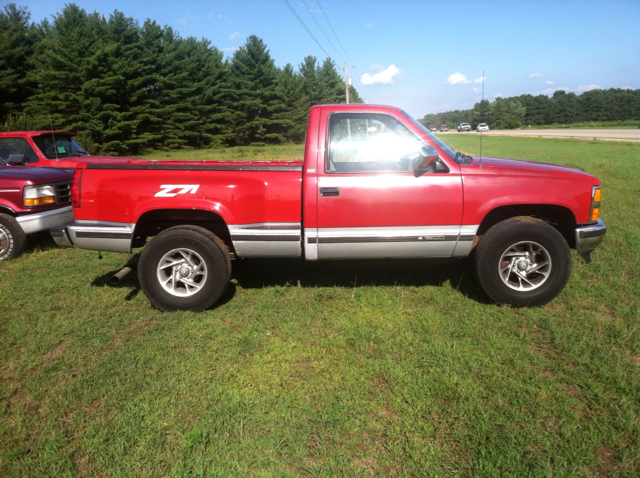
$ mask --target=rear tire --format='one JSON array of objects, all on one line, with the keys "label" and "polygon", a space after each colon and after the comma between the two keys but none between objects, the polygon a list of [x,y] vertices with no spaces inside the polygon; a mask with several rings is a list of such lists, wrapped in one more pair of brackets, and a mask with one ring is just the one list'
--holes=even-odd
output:
[{"label": "rear tire", "polygon": [[138,278],[144,294],[155,307],[168,312],[180,310],[202,311],[214,304],[224,293],[228,284],[231,272],[231,266],[229,252],[222,240],[206,229],[189,225],[173,227],[162,232],[152,239],[142,252],[138,266]]},{"label": "rear tire", "polygon": [[17,257],[24,249],[26,241],[26,235],[18,223],[13,217],[6,214],[0,214],[0,261],[8,260]]},{"label": "rear tire", "polygon": [[500,222],[489,229],[480,240],[475,252],[475,270],[479,283],[492,300],[498,303],[517,307],[538,306],[546,304],[558,295],[564,288],[570,276],[572,263],[570,250],[564,237],[555,229],[545,222],[529,217],[516,217]]}]

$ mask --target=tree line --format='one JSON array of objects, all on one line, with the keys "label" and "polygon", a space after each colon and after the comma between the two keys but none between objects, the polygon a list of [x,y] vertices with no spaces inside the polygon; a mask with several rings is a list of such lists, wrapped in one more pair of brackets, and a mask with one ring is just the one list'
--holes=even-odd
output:
[{"label": "tree line", "polygon": [[525,126],[532,126],[588,122],[640,120],[640,90],[622,89],[613,88],[608,90],[596,89],[587,91],[579,95],[561,90],[554,91],[553,96],[524,94],[516,97],[498,98],[492,102],[484,100],[475,104],[473,109],[452,111],[426,115],[419,121],[428,127],[434,126],[439,127],[443,124],[456,125],[466,121],[474,128],[480,123],[486,123],[496,129],[513,129]]},{"label": "tree line", "polygon": [[[79,132],[81,144],[93,152],[105,154],[134,155],[150,150],[269,144],[303,141],[308,112],[311,105],[346,102],[345,86],[331,58],[320,62],[313,56],[306,56],[297,69],[290,64],[280,68],[276,66],[264,42],[256,36],[248,37],[245,44],[229,59],[206,39],[183,38],[171,28],[148,19],[142,25],[117,10],[107,18],[96,12],[91,14],[71,3],[49,21],[31,23],[29,9],[10,3],[0,13],[0,125],[4,129],[61,129]],[[350,102],[363,102],[356,90],[350,86]]]}]

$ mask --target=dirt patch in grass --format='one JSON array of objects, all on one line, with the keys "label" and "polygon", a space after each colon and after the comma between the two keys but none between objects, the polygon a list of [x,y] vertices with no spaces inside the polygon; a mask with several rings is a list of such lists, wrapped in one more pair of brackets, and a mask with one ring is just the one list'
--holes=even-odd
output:
[{"label": "dirt patch in grass", "polygon": [[59,342],[54,348],[54,349],[47,353],[43,355],[43,366],[47,367],[59,356],[63,353],[66,348],[65,344]]},{"label": "dirt patch in grass", "polygon": [[616,469],[615,463],[616,461],[616,455],[612,448],[607,446],[600,446],[596,452],[596,457],[600,463],[597,469],[597,477],[606,477],[610,476],[610,472]]},{"label": "dirt patch in grass", "polygon": [[18,392],[11,396],[8,401],[12,409],[16,410],[23,405],[28,411],[38,411],[40,408],[40,402],[30,397],[26,394],[22,392]]},{"label": "dirt patch in grass", "polygon": [[82,452],[77,452],[72,455],[72,460],[80,476],[93,476],[92,474],[93,464],[89,456]]}]

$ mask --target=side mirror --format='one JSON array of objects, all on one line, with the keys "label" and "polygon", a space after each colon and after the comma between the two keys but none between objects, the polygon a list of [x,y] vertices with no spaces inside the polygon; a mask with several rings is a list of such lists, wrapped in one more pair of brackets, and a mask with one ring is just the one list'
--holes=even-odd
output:
[{"label": "side mirror", "polygon": [[425,172],[431,170],[435,171],[436,165],[439,159],[439,155],[435,147],[431,145],[422,146],[419,158],[417,158],[414,164],[414,172]]},{"label": "side mirror", "polygon": [[10,154],[7,161],[10,165],[15,165],[13,166],[29,164],[28,163],[24,154]]}]

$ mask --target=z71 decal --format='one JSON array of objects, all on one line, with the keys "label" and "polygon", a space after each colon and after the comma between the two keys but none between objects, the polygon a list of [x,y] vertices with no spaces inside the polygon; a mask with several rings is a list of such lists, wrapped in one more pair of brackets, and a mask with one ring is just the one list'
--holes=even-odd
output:
[{"label": "z71 decal", "polygon": [[161,185],[161,191],[157,192],[153,197],[174,197],[180,194],[195,194],[200,186],[198,185]]}]

